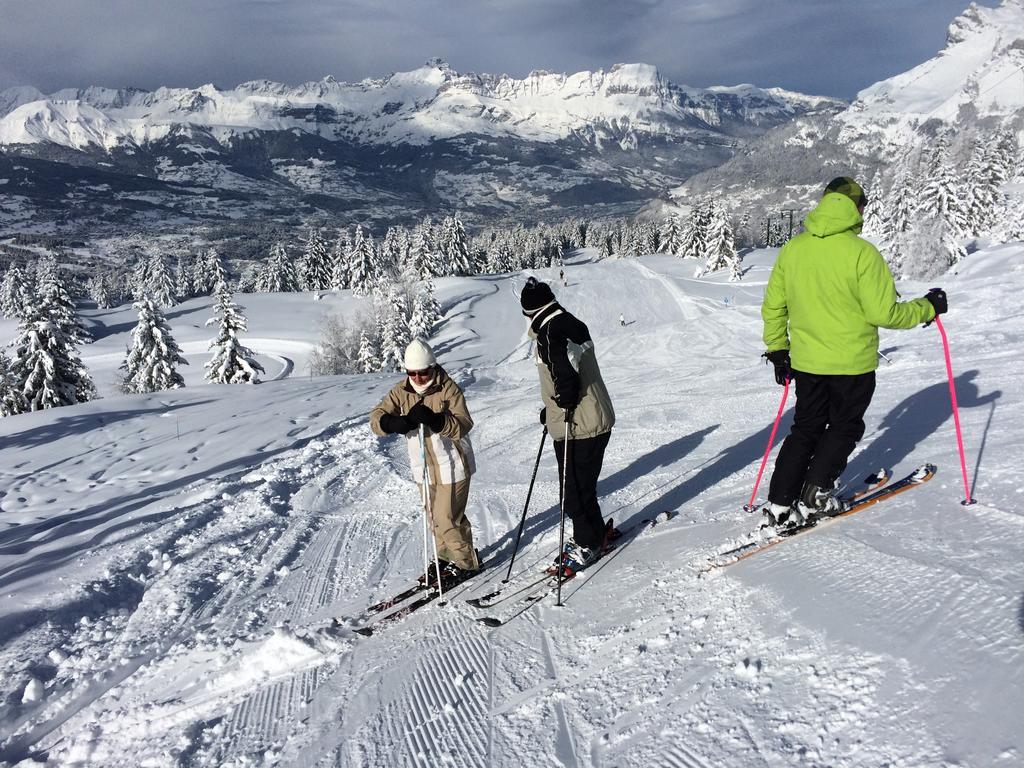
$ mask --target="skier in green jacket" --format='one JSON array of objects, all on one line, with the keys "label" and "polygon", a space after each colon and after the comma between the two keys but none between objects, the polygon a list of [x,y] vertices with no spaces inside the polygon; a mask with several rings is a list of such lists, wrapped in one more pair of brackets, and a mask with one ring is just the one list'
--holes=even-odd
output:
[{"label": "skier in green jacket", "polygon": [[790,377],[795,381],[797,400],[793,425],[779,452],[769,490],[769,504],[763,509],[768,527],[789,527],[841,512],[844,506],[835,495],[836,484],[865,428],[863,417],[874,393],[879,328],[909,329],[947,311],[947,299],[942,289],[932,289],[925,297],[900,303],[891,272],[877,248],[859,236],[866,199],[863,189],[850,177],[839,177],[828,183],[821,201],[804,221],[805,231],[789,241],[780,251],[769,280],[762,306],[767,359],[774,365],[776,381],[783,386]]}]

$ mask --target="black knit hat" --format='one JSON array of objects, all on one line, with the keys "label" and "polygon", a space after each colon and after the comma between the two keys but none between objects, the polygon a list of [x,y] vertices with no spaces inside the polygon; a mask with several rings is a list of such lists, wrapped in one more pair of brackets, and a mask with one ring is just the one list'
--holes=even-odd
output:
[{"label": "black knit hat", "polygon": [[527,279],[520,295],[520,300],[524,315],[531,315],[541,308],[555,300],[555,296],[547,283],[537,281],[533,276]]},{"label": "black knit hat", "polygon": [[853,179],[849,177],[837,177],[830,182],[826,187],[823,194],[827,194],[831,192],[836,192],[845,195],[851,199],[857,207],[862,208],[867,205],[867,198],[861,186]]}]

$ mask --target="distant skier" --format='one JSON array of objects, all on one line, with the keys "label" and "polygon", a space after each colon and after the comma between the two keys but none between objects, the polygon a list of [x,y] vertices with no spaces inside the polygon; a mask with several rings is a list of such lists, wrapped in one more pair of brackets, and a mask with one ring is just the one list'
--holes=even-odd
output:
[{"label": "distant skier", "polygon": [[597,496],[597,483],[615,419],[613,407],[598,366],[594,345],[587,326],[558,304],[550,286],[531,277],[527,281],[520,297],[523,314],[530,319],[529,334],[536,342],[536,361],[540,382],[543,405],[539,418],[552,435],[561,483],[564,471],[565,452],[568,444],[568,468],[564,491],[565,513],[573,522],[573,533],[561,556],[554,561],[556,570],[560,561],[566,574],[583,569],[599,557],[607,535]]},{"label": "distant skier", "polygon": [[783,386],[789,376],[795,380],[797,400],[793,425],[779,452],[769,490],[769,504],[763,509],[767,526],[796,527],[816,516],[830,516],[842,511],[842,504],[835,496],[834,488],[865,428],[863,417],[874,393],[878,351],[878,328],[909,329],[947,311],[947,297],[941,289],[932,289],[925,297],[900,303],[889,267],[873,244],[859,237],[866,198],[862,188],[851,178],[841,176],[828,183],[821,201],[805,220],[805,231],[787,242],[778,255],[766,289],[762,310],[767,359],[773,364],[776,381]]},{"label": "distant skier", "polygon": [[619,320],[620,326],[625,327],[626,323],[624,317],[624,315],[620,313]]},{"label": "distant skier", "polygon": [[[431,346],[419,339],[414,339],[405,350],[404,359],[407,377],[393,387],[370,415],[370,426],[377,435],[402,434],[406,439],[414,479],[421,484],[423,467],[418,431],[421,424],[426,428],[425,448],[429,485],[429,500],[433,521],[433,530],[443,587],[452,586],[479,569],[478,556],[474,547],[471,526],[465,513],[470,485],[470,477],[475,471],[475,462],[469,434],[473,424],[462,390],[437,363]],[[428,583],[436,582],[436,568],[432,565],[427,576]]]}]

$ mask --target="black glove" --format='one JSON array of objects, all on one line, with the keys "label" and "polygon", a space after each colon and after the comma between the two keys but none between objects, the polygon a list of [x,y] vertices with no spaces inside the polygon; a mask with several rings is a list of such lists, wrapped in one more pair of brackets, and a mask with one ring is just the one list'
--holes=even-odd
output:
[{"label": "black glove", "polygon": [[936,316],[946,313],[948,310],[948,305],[946,293],[940,288],[931,288],[924,297],[932,304]]},{"label": "black glove", "polygon": [[379,422],[381,430],[386,433],[393,434],[404,434],[412,430],[414,426],[406,416],[385,413],[381,415]]},{"label": "black glove", "polygon": [[439,432],[443,429],[445,422],[445,417],[443,413],[436,413],[421,401],[420,401],[409,410],[408,419],[415,424],[422,424],[430,428],[434,433]]},{"label": "black glove", "polygon": [[546,407],[542,407],[540,411],[539,418],[541,424],[546,426]]},{"label": "black glove", "polygon": [[567,410],[573,410],[579,401],[579,391],[578,386],[574,386],[566,385],[560,389],[556,389],[553,400],[561,408]]},{"label": "black glove", "polygon": [[781,386],[785,386],[787,382],[792,376],[789,351],[787,350],[778,350],[764,353],[763,357],[773,364],[776,382]]}]

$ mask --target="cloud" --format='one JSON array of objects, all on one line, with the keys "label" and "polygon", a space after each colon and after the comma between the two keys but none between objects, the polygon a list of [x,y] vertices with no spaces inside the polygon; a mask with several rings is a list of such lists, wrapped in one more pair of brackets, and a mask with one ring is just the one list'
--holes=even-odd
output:
[{"label": "cloud", "polygon": [[267,78],[293,84],[330,75],[351,81],[419,66],[429,56],[443,56],[458,70],[523,75],[535,68],[569,72],[640,61],[657,65],[668,80],[699,86],[745,82],[843,96],[930,58],[942,45],[946,26],[963,8],[965,0],[791,0],[781,5],[752,0],[388,0],[176,0],[172,3],[149,0],[2,0],[4,24],[0,25],[0,85],[33,84],[47,92],[63,87],[93,85],[154,87],[196,85],[211,81],[226,88],[246,80]]}]

